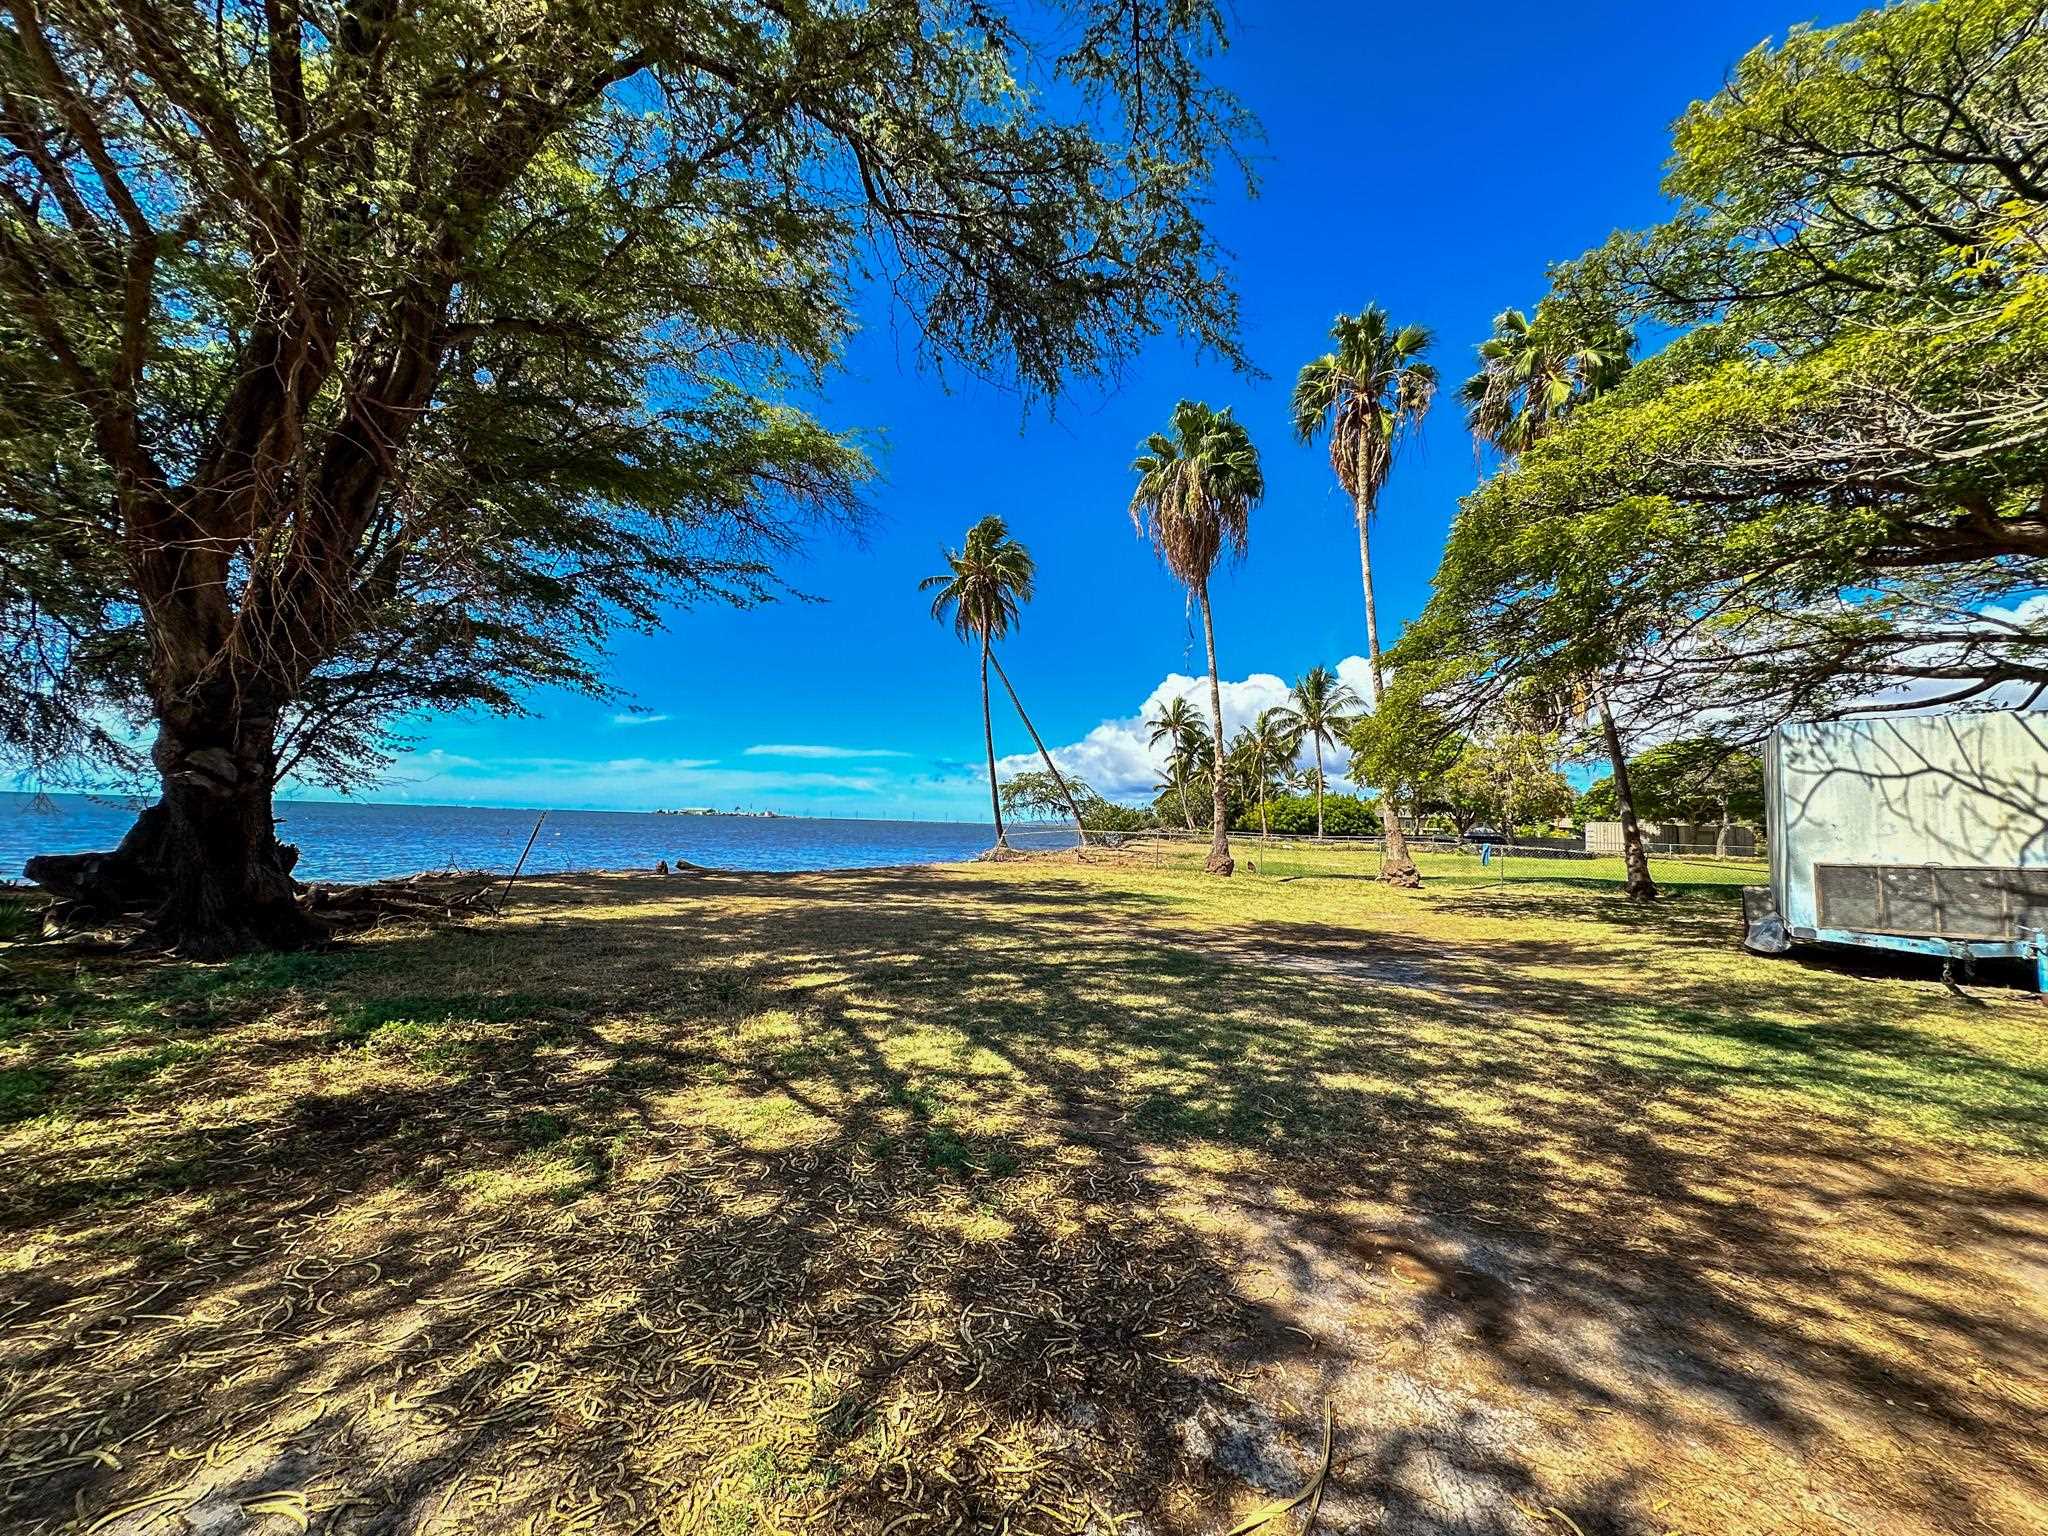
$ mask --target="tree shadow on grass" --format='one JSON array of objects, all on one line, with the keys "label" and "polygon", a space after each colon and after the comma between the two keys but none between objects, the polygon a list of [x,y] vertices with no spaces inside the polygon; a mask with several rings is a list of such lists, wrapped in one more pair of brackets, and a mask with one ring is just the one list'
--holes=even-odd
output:
[{"label": "tree shadow on grass", "polygon": [[[1528,1532],[1553,1505],[1587,1532],[1634,1530],[1684,1483],[1666,1478],[1675,1445],[1762,1499],[1760,1475],[1811,1466],[1843,1508],[1884,1507],[1909,1530],[2006,1514],[2047,1487],[2024,1406],[2034,1366],[1986,1381],[1977,1363],[2048,1357],[2039,1318],[1996,1281],[2039,1245],[2048,1207],[2022,1174],[1857,1134],[1857,1115],[1905,1113],[1935,1087],[1955,1128],[2038,1132],[2041,1076],[1949,1042],[1933,1064],[1913,1029],[1781,1022],[1787,971],[1715,999],[1589,922],[1583,942],[1504,938],[1451,952],[1410,935],[1296,923],[1196,932],[1163,897],[1052,877],[981,882],[912,871],[537,882],[516,924],[361,945],[309,990],[253,1012],[225,1049],[129,1102],[124,1124],[24,1131],[0,1225],[42,1255],[0,1284],[1,1517],[32,1531],[160,1495],[190,1518],[296,1492],[328,1531],[589,1521],[598,1529],[743,1529],[769,1513],[851,1530],[1098,1519],[1136,1509],[1155,1530],[1215,1528],[1261,1485],[1309,1473],[1327,1394],[1341,1429],[1330,1528]],[[1945,1449],[1911,1487],[1856,1459],[1856,1437]]]}]

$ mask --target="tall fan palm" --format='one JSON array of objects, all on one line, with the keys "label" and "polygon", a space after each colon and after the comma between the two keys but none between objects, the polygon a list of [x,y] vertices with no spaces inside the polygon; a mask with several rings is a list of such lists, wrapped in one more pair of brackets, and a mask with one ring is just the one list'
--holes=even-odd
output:
[{"label": "tall fan palm", "polygon": [[1228,876],[1234,869],[1226,831],[1224,733],[1214,631],[1208,583],[1219,557],[1241,558],[1247,552],[1250,511],[1262,500],[1265,486],[1257,452],[1243,426],[1226,409],[1218,411],[1198,402],[1183,400],[1174,408],[1169,432],[1150,435],[1131,468],[1140,477],[1128,509],[1136,528],[1150,538],[1164,565],[1188,587],[1200,610],[1207,653],[1212,718],[1213,843],[1204,868],[1210,873]]},{"label": "tall fan palm", "polygon": [[[1292,408],[1296,437],[1306,445],[1328,431],[1330,463],[1352,504],[1357,525],[1367,625],[1368,679],[1371,706],[1377,710],[1384,688],[1371,567],[1369,525],[1401,441],[1417,429],[1438,387],[1436,371],[1423,358],[1432,338],[1421,325],[1393,326],[1385,310],[1374,304],[1357,315],[1338,315],[1330,333],[1335,349],[1302,367],[1293,391]],[[1390,795],[1381,794],[1378,800],[1386,848],[1381,879],[1408,888],[1422,884]]]},{"label": "tall fan palm", "polygon": [[1077,834],[1086,843],[1079,810],[1068,785],[1055,766],[993,650],[993,642],[1007,635],[1021,621],[1021,608],[1032,596],[1036,565],[1025,546],[1009,537],[1004,520],[991,514],[970,528],[960,551],[942,551],[949,570],[923,579],[918,590],[935,592],[931,609],[934,620],[951,623],[959,639],[979,639],[982,707],[997,850],[1008,849],[1001,810],[988,687],[988,670],[992,663],[1073,816]]},{"label": "tall fan palm", "polygon": [[1324,785],[1323,752],[1326,744],[1333,746],[1350,724],[1351,714],[1362,703],[1357,694],[1331,670],[1319,665],[1308,670],[1292,687],[1289,704],[1279,707],[1277,713],[1298,738],[1312,743],[1314,758],[1313,782],[1316,805],[1316,838],[1324,838]]},{"label": "tall fan palm", "polygon": [[1513,308],[1495,317],[1493,335],[1479,347],[1481,367],[1459,388],[1475,443],[1509,457],[1525,452],[1578,407],[1616,386],[1631,366],[1634,338],[1613,316],[1581,316],[1548,299],[1539,304],[1534,319]]},{"label": "tall fan palm", "polygon": [[1200,730],[1200,722],[1185,697],[1175,696],[1163,704],[1157,714],[1147,719],[1148,744],[1156,747],[1163,741],[1168,742],[1167,781],[1177,792],[1187,829],[1192,833],[1194,825],[1186,791],[1191,733]]},{"label": "tall fan palm", "polygon": [[[1539,304],[1533,319],[1514,309],[1503,311],[1494,321],[1494,335],[1480,347],[1481,367],[1460,387],[1476,446],[1510,458],[1527,451],[1587,403],[1618,385],[1632,364],[1634,337],[1612,314],[1593,314],[1546,300]],[[1603,742],[1611,763],[1627,873],[1625,892],[1632,900],[1651,901],[1657,895],[1633,802],[1626,752],[1603,679],[1594,678],[1585,689],[1601,721]]]}]

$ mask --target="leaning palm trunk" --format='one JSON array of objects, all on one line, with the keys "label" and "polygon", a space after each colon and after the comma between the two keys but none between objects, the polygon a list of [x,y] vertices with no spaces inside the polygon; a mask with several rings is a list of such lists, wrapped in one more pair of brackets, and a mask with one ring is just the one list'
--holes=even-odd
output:
[{"label": "leaning palm trunk", "polygon": [[1621,825],[1626,871],[1625,893],[1632,901],[1647,902],[1655,899],[1657,892],[1650,872],[1640,827],[1635,811],[1625,751],[1603,687],[1595,693],[1604,739],[1611,762],[1618,819]]},{"label": "leaning palm trunk", "polygon": [[1316,787],[1316,840],[1323,840],[1325,836],[1324,823],[1324,779],[1321,734],[1317,733],[1314,740],[1314,748]]},{"label": "leaning palm trunk", "polygon": [[992,810],[996,834],[994,850],[1006,850],[1007,846],[1000,805],[992,728],[988,674],[991,657],[989,640],[985,632],[982,638],[980,680]]},{"label": "leaning palm trunk", "polygon": [[1059,788],[1072,816],[1080,846],[1086,847],[1086,833],[1081,814],[1068,785],[1051,758],[1042,740],[1029,719],[1013,686],[999,661],[990,655],[997,674],[1040,754],[1048,771]]},{"label": "leaning palm trunk", "polygon": [[1195,828],[1187,795],[1187,774],[1184,766],[1176,776],[1177,782],[1176,787],[1184,818],[1186,829],[1192,834]]},{"label": "leaning palm trunk", "polygon": [[[1420,888],[1423,882],[1411,856],[1392,796],[1384,790],[1377,797],[1383,831],[1384,855],[1380,880],[1401,888]],[[1368,639],[1368,676],[1373,710],[1378,710],[1383,693],[1381,662],[1368,533],[1369,509],[1361,497],[1355,505],[1357,520]]]},{"label": "leaning palm trunk", "polygon": [[1205,863],[1205,872],[1228,877],[1235,870],[1227,835],[1226,772],[1224,758],[1225,733],[1221,706],[1220,685],[1207,580],[1198,584],[1197,595],[1202,617],[1208,664],[1213,724],[1212,759],[1213,826],[1211,848]]}]

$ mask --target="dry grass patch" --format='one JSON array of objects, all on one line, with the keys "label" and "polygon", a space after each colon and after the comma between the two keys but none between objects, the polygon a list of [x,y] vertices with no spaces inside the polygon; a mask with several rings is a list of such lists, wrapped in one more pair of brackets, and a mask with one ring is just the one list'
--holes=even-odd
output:
[{"label": "dry grass patch", "polygon": [[2037,1003],[2009,988],[1958,999],[1927,975],[1762,961],[1733,949],[1735,867],[1672,868],[1674,899],[1640,914],[1583,864],[1494,881],[1442,860],[1420,896],[1380,889],[1354,855],[1249,845],[1260,875],[1218,883],[1165,856],[799,876],[540,880],[504,919],[438,932],[388,930],[324,955],[201,967],[91,960],[14,946],[0,1009],[0,1524],[25,1531],[211,1529],[253,1519],[330,1531],[1142,1531],[1221,1530],[1314,1470],[1327,1400],[1338,1436],[1319,1529],[1522,1531],[2031,1530],[2048,1512],[2037,1416],[2048,1401],[2048,1060]]}]

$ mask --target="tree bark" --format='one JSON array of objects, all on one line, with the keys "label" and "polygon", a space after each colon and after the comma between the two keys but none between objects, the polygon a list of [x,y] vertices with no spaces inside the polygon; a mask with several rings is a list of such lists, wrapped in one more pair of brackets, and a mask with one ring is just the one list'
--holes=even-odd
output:
[{"label": "tree bark", "polygon": [[992,851],[1008,849],[1000,806],[995,752],[994,751],[988,673],[990,661],[990,643],[985,633],[982,637],[980,675],[981,693],[992,812],[996,835]]},{"label": "tree bark", "polygon": [[1208,587],[1205,579],[1196,589],[1202,618],[1208,664],[1213,726],[1212,751],[1213,828],[1211,848],[1205,863],[1205,872],[1228,877],[1235,871],[1227,835],[1227,810],[1224,756],[1224,730],[1216,649]]},{"label": "tree bark", "polygon": [[1633,802],[1625,751],[1604,688],[1599,688],[1595,694],[1605,742],[1612,767],[1618,818],[1621,824],[1626,872],[1625,893],[1631,901],[1652,902],[1657,895]]},{"label": "tree bark", "polygon": [[[1382,822],[1384,855],[1379,880],[1399,888],[1418,889],[1422,886],[1421,874],[1412,860],[1391,794],[1383,791],[1376,797]],[[1369,510],[1362,498],[1355,503],[1368,638],[1368,679],[1373,711],[1378,711],[1383,693],[1381,662],[1368,532]]]},{"label": "tree bark", "polygon": [[324,942],[328,930],[300,906],[291,873],[298,852],[276,840],[273,809],[276,713],[238,697],[229,685],[211,684],[159,704],[160,727],[152,753],[161,781],[161,795],[110,853],[34,857],[26,866],[28,876],[61,898],[60,919],[83,923],[146,913],[145,941],[195,958],[218,958],[255,949],[301,949]]},{"label": "tree bark", "polygon": [[1317,733],[1314,739],[1314,752],[1316,779],[1316,836],[1319,841],[1325,838],[1324,820],[1324,779],[1321,734]]},{"label": "tree bark", "polygon": [[1086,832],[1080,811],[1066,781],[1057,768],[1024,709],[1015,689],[998,660],[991,653],[990,658],[1003,685],[1042,758],[1048,771],[1057,785],[1073,819],[1079,845],[1086,848]]}]

